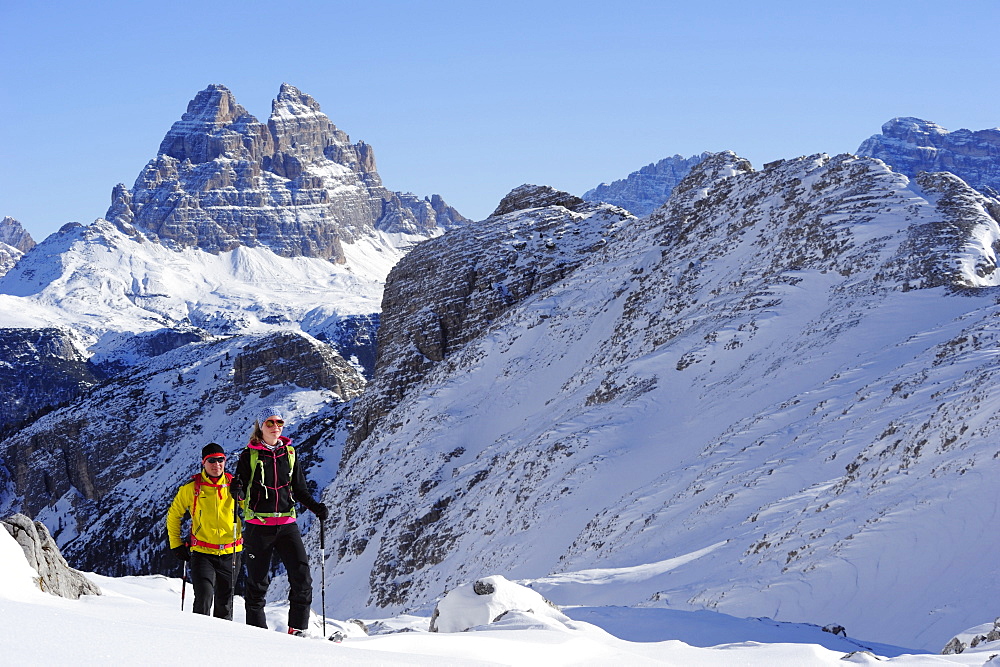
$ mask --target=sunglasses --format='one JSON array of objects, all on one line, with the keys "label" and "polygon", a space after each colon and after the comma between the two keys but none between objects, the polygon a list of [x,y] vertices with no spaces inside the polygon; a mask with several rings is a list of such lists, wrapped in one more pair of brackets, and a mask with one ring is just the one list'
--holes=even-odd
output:
[{"label": "sunglasses", "polygon": [[226,462],[226,457],[222,456],[218,456],[214,457],[208,457],[204,460],[209,463],[217,464]]},{"label": "sunglasses", "polygon": [[283,420],[277,420],[269,419],[264,422],[264,426],[269,427],[283,427],[285,423]]}]

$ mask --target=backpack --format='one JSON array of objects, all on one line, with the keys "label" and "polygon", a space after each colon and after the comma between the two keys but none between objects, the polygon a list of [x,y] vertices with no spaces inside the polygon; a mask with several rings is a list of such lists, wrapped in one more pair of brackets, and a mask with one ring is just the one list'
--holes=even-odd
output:
[{"label": "backpack", "polygon": [[[250,454],[250,476],[246,489],[246,496],[240,503],[243,513],[244,520],[259,518],[286,517],[296,517],[297,515],[291,489],[289,491],[293,506],[289,512],[279,513],[258,513],[249,508],[249,498],[254,476],[259,465],[260,466],[262,481],[264,477],[263,464],[259,459],[259,449],[248,447]],[[285,445],[289,459],[289,474],[288,483],[290,487],[294,471],[295,457],[295,450],[293,446]],[[267,489],[265,485],[265,495]]]}]

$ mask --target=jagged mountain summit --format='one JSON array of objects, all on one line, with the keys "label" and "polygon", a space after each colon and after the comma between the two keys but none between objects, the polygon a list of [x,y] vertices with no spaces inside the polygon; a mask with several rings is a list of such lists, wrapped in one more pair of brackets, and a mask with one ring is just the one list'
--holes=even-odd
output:
[{"label": "jagged mountain summit", "polygon": [[[996,247],[1000,236],[993,202],[950,173],[910,179],[869,158],[818,155],[774,163],[759,172],[730,152],[704,159],[678,187],[667,205],[646,219],[599,222],[604,212],[560,238],[532,229],[542,219],[573,221],[573,212],[560,206],[512,211],[477,224],[475,243],[450,234],[432,242],[451,246],[448,262],[475,268],[496,254],[511,254],[506,271],[442,272],[432,285],[421,278],[426,257],[414,251],[392,270],[383,313],[386,347],[425,349],[429,321],[467,341],[403,367],[383,358],[355,414],[368,436],[346,448],[340,472],[323,497],[335,512],[327,531],[336,547],[326,570],[330,610],[393,610],[423,604],[487,571],[527,581],[556,603],[568,590],[595,603],[716,609],[731,614],[826,624],[836,619],[856,635],[939,649],[952,633],[992,613],[994,601],[980,577],[993,569],[997,544],[987,529],[999,459],[994,437],[1000,426],[1000,390],[990,380],[998,366]],[[580,257],[559,277],[497,312],[487,305],[537,274],[546,253]],[[611,593],[574,572],[626,577],[630,585]],[[470,294],[485,306],[462,312]],[[372,410],[371,400],[380,395],[391,398]]]},{"label": "jagged mountain summit", "polygon": [[897,117],[883,124],[881,134],[874,135],[863,142],[857,151],[858,155],[875,157],[891,165],[894,170],[912,177],[923,171],[930,172],[948,171],[958,176],[971,186],[994,195],[1000,190],[1000,128],[972,131],[965,129],[950,131],[932,122],[912,117]]},{"label": "jagged mountain summit", "polygon": [[28,232],[24,229],[19,221],[7,215],[0,222],[0,277],[12,268],[23,255],[37,244]]},{"label": "jagged mountain summit", "polygon": [[648,215],[665,203],[669,198],[672,191],[690,171],[694,167],[711,153],[704,153],[686,158],[679,155],[675,155],[650,164],[630,174],[626,178],[617,180],[609,184],[603,183],[583,194],[583,200],[610,203],[621,207],[638,216]]},{"label": "jagged mountain summit", "polygon": [[127,233],[137,230],[152,239],[176,247],[197,247],[217,254],[243,246],[265,245],[281,256],[319,257],[342,263],[348,261],[344,246],[377,234],[427,237],[468,221],[436,195],[428,199],[392,192],[382,185],[371,146],[363,142],[351,143],[348,135],[335,126],[312,97],[287,84],[282,85],[267,123],[262,123],[240,106],[226,86],[214,84],[197,94],[182,117],[164,137],[156,157],[147,164],[131,190],[120,184],[113,190],[113,203],[105,217]]}]

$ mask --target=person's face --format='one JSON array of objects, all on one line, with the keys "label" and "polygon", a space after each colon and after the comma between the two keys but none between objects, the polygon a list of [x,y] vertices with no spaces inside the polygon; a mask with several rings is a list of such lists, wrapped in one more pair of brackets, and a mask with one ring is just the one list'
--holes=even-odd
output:
[{"label": "person's face", "polygon": [[205,458],[203,462],[203,466],[207,474],[211,477],[219,477],[224,473],[226,457],[222,454],[214,454]]},{"label": "person's face", "polygon": [[265,441],[272,445],[275,441],[276,442],[282,431],[285,422],[279,417],[273,415],[265,420],[262,425],[262,430]]}]

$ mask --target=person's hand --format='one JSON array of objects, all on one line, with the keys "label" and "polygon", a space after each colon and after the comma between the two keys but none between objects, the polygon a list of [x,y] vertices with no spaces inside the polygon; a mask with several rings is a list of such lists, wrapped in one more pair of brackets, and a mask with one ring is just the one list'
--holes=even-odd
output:
[{"label": "person's hand", "polygon": [[234,477],[230,484],[230,488],[231,496],[238,501],[242,500],[244,497],[242,482],[237,478]]},{"label": "person's hand", "polygon": [[311,509],[321,521],[325,521],[329,514],[329,510],[323,503],[318,503]]},{"label": "person's hand", "polygon": [[190,557],[189,547],[183,544],[171,549],[171,550],[175,557],[183,561],[188,561]]}]

